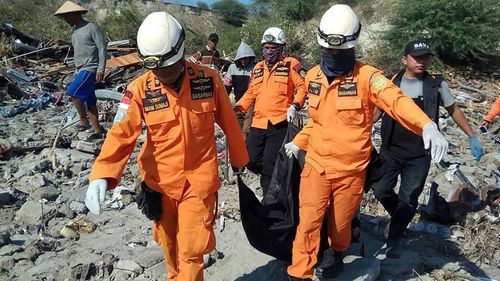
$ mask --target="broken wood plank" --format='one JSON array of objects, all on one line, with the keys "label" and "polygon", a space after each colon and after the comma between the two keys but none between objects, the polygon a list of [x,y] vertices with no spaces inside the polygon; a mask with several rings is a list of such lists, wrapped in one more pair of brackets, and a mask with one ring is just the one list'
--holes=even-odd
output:
[{"label": "broken wood plank", "polygon": [[463,84],[459,82],[458,81],[459,86],[464,89],[471,91],[476,92],[481,94],[492,98],[496,98],[496,95],[482,91],[482,90],[469,86]]},{"label": "broken wood plank", "polygon": [[111,68],[122,67],[140,63],[142,61],[141,60],[137,52],[133,53],[118,57],[108,59],[106,63],[106,68]]}]

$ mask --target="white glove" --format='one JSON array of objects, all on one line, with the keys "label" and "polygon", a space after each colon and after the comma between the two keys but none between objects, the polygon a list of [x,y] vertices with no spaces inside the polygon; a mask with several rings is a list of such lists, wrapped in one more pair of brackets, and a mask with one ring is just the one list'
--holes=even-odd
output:
[{"label": "white glove", "polygon": [[287,121],[290,122],[294,119],[297,113],[297,110],[293,104],[289,107],[289,108],[287,112]]},{"label": "white glove", "polygon": [[85,204],[89,211],[95,214],[100,214],[100,204],[104,202],[105,198],[105,194],[108,186],[107,181],[108,180],[102,179],[96,179],[90,183],[87,191],[85,200]]},{"label": "white glove", "polygon": [[423,127],[423,133],[422,135],[425,149],[429,149],[431,146],[431,156],[434,163],[439,163],[443,157],[446,153],[448,148],[448,143],[444,137],[439,131],[436,124],[432,122],[428,124]]},{"label": "white glove", "polygon": [[284,144],[285,151],[288,157],[291,158],[292,156],[293,155],[296,159],[298,156],[298,154],[300,150],[300,148],[292,142],[291,142]]}]

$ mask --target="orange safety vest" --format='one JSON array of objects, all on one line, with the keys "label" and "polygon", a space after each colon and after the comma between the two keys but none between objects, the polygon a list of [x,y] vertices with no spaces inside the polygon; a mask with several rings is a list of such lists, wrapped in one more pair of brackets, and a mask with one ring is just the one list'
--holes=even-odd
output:
[{"label": "orange safety vest", "polygon": [[423,126],[433,121],[414,103],[412,99],[402,94],[399,88],[383,75],[381,71],[373,67],[357,62],[352,73],[337,78],[330,84],[318,65],[307,73],[305,81],[308,94],[309,103],[308,112],[310,118],[307,125],[303,129],[294,139],[293,143],[306,150],[306,161],[315,168],[318,173],[325,173],[328,179],[343,177],[364,170],[368,164],[372,147],[371,140],[373,113],[375,104],[399,122],[405,127],[421,136]]},{"label": "orange safety vest", "polygon": [[242,112],[246,112],[251,105],[255,103],[253,120],[251,126],[257,128],[266,129],[269,121],[273,124],[286,120],[288,107],[293,103],[298,103],[302,108],[306,95],[303,75],[305,74],[300,63],[297,59],[290,57],[284,57],[269,70],[264,60],[256,64],[253,70],[247,91],[237,103],[236,106],[240,108]]},{"label": "orange safety vest", "polygon": [[187,180],[199,198],[203,199],[217,191],[221,184],[218,174],[217,149],[214,134],[214,120],[222,128],[228,139],[231,165],[242,168],[248,162],[249,158],[236,118],[223,84],[217,72],[209,68],[185,61],[185,72],[179,94],[164,86],[156,79],[154,73],[149,71],[132,82],[123,95],[113,126],[108,133],[100,154],[93,165],[90,177],[91,181],[100,178],[106,178],[111,189],[115,187],[121,178],[123,169],[135,147],[136,141],[142,132],[142,124],[145,123],[147,131],[146,140],[143,144],[138,159],[141,176],[148,186],[157,191],[162,191],[176,200],[180,199]]}]

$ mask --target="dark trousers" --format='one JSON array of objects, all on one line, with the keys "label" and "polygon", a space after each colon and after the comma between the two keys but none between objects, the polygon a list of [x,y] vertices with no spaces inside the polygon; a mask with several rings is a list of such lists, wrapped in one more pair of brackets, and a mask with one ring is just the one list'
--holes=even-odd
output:
[{"label": "dark trousers", "polygon": [[[408,225],[411,221],[418,205],[418,199],[423,189],[430,166],[430,156],[425,156],[408,160],[401,158],[382,147],[381,154],[386,160],[386,168],[385,173],[381,180],[374,186],[374,194],[391,216],[388,238],[392,240],[400,239]],[[394,189],[397,183],[398,175],[401,175],[401,181],[399,191],[399,195],[395,193]]]},{"label": "dark trousers", "polygon": [[260,179],[261,187],[263,188],[264,194],[266,194],[270,183],[274,168],[275,162],[286,135],[288,121],[284,121],[274,125],[268,121],[268,129],[262,129],[251,127],[248,135],[246,141],[247,148],[250,160],[247,166],[248,169],[253,172],[261,175]]}]

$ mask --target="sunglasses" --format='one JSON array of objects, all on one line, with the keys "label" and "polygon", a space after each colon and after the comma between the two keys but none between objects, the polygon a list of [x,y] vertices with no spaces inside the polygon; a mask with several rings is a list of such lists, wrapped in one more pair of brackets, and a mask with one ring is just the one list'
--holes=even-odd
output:
[{"label": "sunglasses", "polygon": [[163,63],[167,60],[178,54],[179,51],[182,46],[183,43],[185,38],[185,33],[184,29],[182,29],[178,40],[175,46],[168,52],[160,56],[142,56],[139,51],[139,53],[141,58],[143,62],[144,67],[149,69],[153,69],[162,67]]},{"label": "sunglasses", "polygon": [[347,42],[351,41],[355,41],[358,37],[360,33],[361,27],[361,23],[359,23],[359,25],[358,29],[354,34],[347,36],[346,36],[339,34],[324,34],[318,26],[318,34],[320,38],[324,40],[330,45],[335,46],[339,46]]}]

